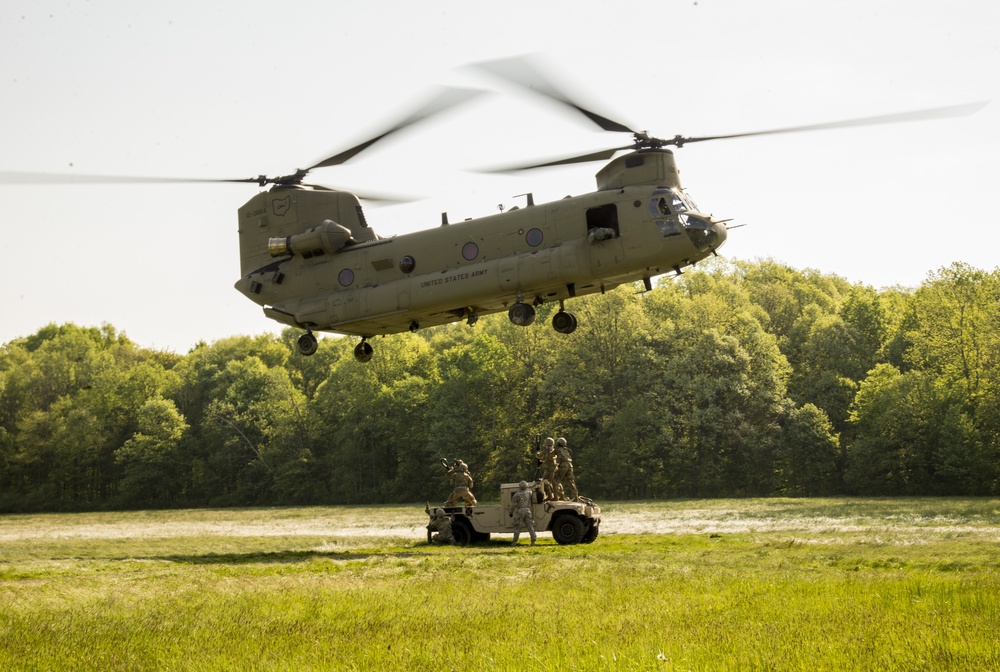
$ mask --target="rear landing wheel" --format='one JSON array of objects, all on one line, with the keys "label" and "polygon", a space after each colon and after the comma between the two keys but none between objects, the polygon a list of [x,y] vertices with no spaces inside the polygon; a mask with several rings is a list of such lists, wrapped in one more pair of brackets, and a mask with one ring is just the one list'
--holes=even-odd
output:
[{"label": "rear landing wheel", "polygon": [[373,348],[367,341],[363,341],[358,344],[354,350],[354,355],[357,361],[364,363],[368,362],[372,358],[373,352]]},{"label": "rear landing wheel", "polygon": [[310,331],[300,336],[297,342],[298,351],[304,356],[311,356],[318,350],[318,342],[315,336]]}]

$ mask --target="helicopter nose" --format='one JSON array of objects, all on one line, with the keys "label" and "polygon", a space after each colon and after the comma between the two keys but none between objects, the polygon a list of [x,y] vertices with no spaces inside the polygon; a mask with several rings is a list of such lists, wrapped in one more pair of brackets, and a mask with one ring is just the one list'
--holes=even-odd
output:
[{"label": "helicopter nose", "polygon": [[702,251],[714,251],[723,244],[727,236],[727,232],[724,222],[713,220],[711,216],[688,214],[685,229],[688,236],[694,245]]},{"label": "helicopter nose", "polygon": [[713,220],[711,221],[714,240],[712,247],[713,252],[723,244],[727,238],[728,230],[724,222]]}]

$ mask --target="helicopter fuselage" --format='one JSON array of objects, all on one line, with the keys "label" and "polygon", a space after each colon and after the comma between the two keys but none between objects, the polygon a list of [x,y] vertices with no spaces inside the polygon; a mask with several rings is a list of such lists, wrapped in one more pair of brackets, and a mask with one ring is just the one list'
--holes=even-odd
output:
[{"label": "helicopter fuselage", "polygon": [[726,239],[725,225],[699,212],[681,188],[670,150],[631,153],[612,162],[598,174],[598,191],[543,204],[518,207],[494,215],[382,239],[367,227],[359,201],[350,193],[302,188],[273,188],[254,197],[239,211],[243,273],[235,288],[264,308],[265,315],[282,323],[312,331],[324,331],[368,337],[428,327],[510,309],[514,304],[539,304],[607,290],[624,283],[638,281],[686,267],[714,253]]}]

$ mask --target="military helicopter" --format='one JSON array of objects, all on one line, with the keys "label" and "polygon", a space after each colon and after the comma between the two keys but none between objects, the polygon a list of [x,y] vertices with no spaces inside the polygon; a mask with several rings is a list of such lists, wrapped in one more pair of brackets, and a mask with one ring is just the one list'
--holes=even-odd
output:
[{"label": "military helicopter", "polygon": [[306,330],[297,343],[302,355],[312,355],[318,346],[313,331],[329,331],[361,337],[354,356],[363,363],[373,356],[369,338],[464,320],[471,325],[481,316],[506,310],[511,323],[525,328],[534,322],[538,305],[559,301],[551,323],[556,332],[569,335],[577,328],[577,318],[565,309],[565,300],[639,281],[650,291],[653,276],[682,270],[717,252],[727,239],[727,222],[702,211],[682,188],[671,147],[710,140],[894,122],[971,113],[983,104],[926,110],[822,124],[718,136],[658,138],[596,113],[565,95],[525,57],[481,64],[478,69],[579,112],[606,132],[632,134],[631,142],[601,151],[507,169],[519,170],[611,159],[596,173],[597,191],[539,205],[526,193],[526,206],[452,225],[444,214],[440,227],[382,239],[368,225],[358,198],[350,193],[306,186],[301,180],[311,169],[339,164],[401,127],[428,116],[427,108],[373,139],[290,176],[259,181],[275,186],[251,199],[239,211],[242,276],[235,287],[278,322]]},{"label": "military helicopter", "polygon": [[[344,164],[372,145],[409,126],[461,104],[479,93],[464,89],[445,89],[399,122],[363,142],[290,175],[222,180],[162,180],[166,181],[254,182],[264,189],[238,209],[241,272],[235,288],[262,308],[266,317],[305,331],[296,342],[300,354],[310,356],[319,348],[314,332],[330,332],[361,337],[353,353],[360,363],[371,360],[373,336],[411,331],[463,320],[472,326],[480,316],[505,311],[513,324],[526,327],[534,323],[537,305],[559,301],[551,326],[559,333],[570,334],[577,328],[577,318],[565,309],[566,300],[639,281],[651,291],[653,276],[681,271],[716,253],[727,239],[727,222],[702,211],[682,188],[672,148],[702,141],[886,123],[969,114],[986,104],[980,103],[827,123],[717,136],[659,138],[599,114],[566,95],[524,57],[477,65],[478,70],[580,113],[605,132],[631,135],[631,141],[596,152],[503,169],[522,170],[594,161],[609,161],[596,175],[596,191],[537,205],[528,193],[524,205],[494,215],[452,223],[444,213],[439,227],[382,238],[369,226],[360,200],[379,197],[305,183],[312,170]],[[157,178],[99,178],[93,180],[146,181]]]}]

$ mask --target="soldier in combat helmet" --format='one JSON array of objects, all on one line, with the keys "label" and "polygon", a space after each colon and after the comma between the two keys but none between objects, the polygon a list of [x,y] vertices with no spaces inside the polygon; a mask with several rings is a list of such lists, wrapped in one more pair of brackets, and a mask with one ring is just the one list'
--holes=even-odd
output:
[{"label": "soldier in combat helmet", "polygon": [[428,542],[436,544],[448,544],[455,545],[456,541],[453,535],[451,521],[444,509],[439,507],[435,511],[433,516],[427,527],[428,533]]},{"label": "soldier in combat helmet", "polygon": [[560,437],[556,442],[556,451],[558,463],[555,478],[554,479],[560,488],[565,482],[572,496],[572,501],[579,501],[579,495],[575,481],[572,460],[572,454],[565,437]]},{"label": "soldier in combat helmet", "polygon": [[517,544],[522,524],[526,526],[531,540],[530,545],[534,546],[536,542],[536,535],[531,507],[532,492],[528,487],[528,483],[522,480],[519,484],[519,489],[511,498],[510,514],[513,518],[513,537],[512,546]]},{"label": "soldier in combat helmet", "polygon": [[557,459],[554,438],[548,437],[536,452],[536,458],[539,462],[540,476],[542,483],[542,487],[545,498],[551,500],[556,499],[553,483],[554,481],[557,468]]},{"label": "soldier in combat helmet", "polygon": [[[460,499],[464,501],[466,505],[472,507],[477,506],[477,501],[471,492],[474,483],[467,465],[461,460],[458,460],[445,472],[454,487],[453,492],[445,504],[446,507],[455,506]],[[447,467],[446,461],[442,460],[443,464]]]}]

